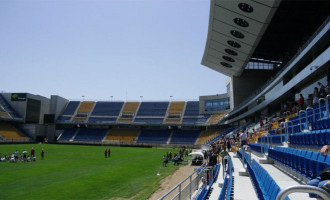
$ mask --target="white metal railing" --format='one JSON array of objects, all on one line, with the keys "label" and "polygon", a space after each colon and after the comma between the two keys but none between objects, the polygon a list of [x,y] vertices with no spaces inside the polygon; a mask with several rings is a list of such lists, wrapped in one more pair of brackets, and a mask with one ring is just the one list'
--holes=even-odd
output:
[{"label": "white metal railing", "polygon": [[286,134],[287,138],[286,136],[286,141],[289,142],[289,124],[291,124],[292,135],[294,133],[293,124],[293,122],[291,121],[287,121],[286,123],[285,121],[285,126]]},{"label": "white metal railing", "polygon": [[295,186],[291,186],[279,192],[279,193],[276,198],[276,200],[284,200],[289,194],[297,192],[302,193],[312,193],[316,194],[320,196],[324,199],[330,199],[330,195],[325,191],[319,188],[314,186],[304,185],[299,185]]},{"label": "white metal railing", "polygon": [[198,190],[199,184],[201,180],[204,175],[204,170],[206,163],[205,163],[199,168],[203,169],[194,172],[185,179],[179,183],[169,191],[159,198],[158,200],[166,200],[164,199],[177,200],[186,199],[189,197],[190,200],[194,192]]}]

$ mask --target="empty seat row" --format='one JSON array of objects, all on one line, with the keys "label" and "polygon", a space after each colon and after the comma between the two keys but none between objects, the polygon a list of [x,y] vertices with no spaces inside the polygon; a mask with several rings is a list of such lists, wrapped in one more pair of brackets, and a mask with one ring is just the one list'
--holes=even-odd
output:
[{"label": "empty seat row", "polygon": [[59,139],[57,140],[63,141],[67,141],[71,140],[74,135],[77,131],[79,129],[73,128],[67,128],[69,129],[65,129],[61,132],[63,133],[61,134]]},{"label": "empty seat row", "polygon": [[[249,163],[249,156],[245,151],[245,155],[243,155],[243,152],[241,148],[237,153],[240,158],[245,160],[244,161],[247,165],[247,170],[248,170],[251,181],[254,187],[258,197],[258,199],[267,200],[275,200],[277,196],[280,191],[280,187],[278,185],[265,169],[260,165],[253,159],[251,163]],[[287,198],[286,196],[285,200],[289,200],[288,196]]]},{"label": "empty seat row", "polygon": [[201,132],[198,130],[177,130],[179,131],[174,131],[171,139],[170,144],[195,144],[195,143],[197,139],[200,135]]},{"label": "empty seat row", "polygon": [[[281,190],[277,183],[274,180],[264,168],[253,159],[251,163],[249,164],[248,164],[247,168],[249,172],[252,183],[257,193],[257,195],[259,199],[270,200],[275,200],[278,194]],[[287,200],[290,198],[286,197],[285,199]]]},{"label": "empty seat row", "polygon": [[275,161],[276,161],[307,178],[307,179],[311,179],[317,177],[321,170],[325,169],[325,168],[330,166],[330,155],[323,156],[318,152],[309,151],[305,150],[289,148],[275,146],[274,149],[268,149],[268,156]]},{"label": "empty seat row", "polygon": [[290,140],[290,145],[295,146],[303,146],[318,147],[322,147],[323,145],[330,144],[330,129],[325,129],[321,130],[316,130],[308,132],[300,132],[289,136]]},{"label": "empty seat row", "polygon": [[283,134],[279,135],[274,135],[259,137],[258,139],[258,143],[266,143],[277,144],[281,144],[285,141],[287,140],[286,135],[287,134]]},{"label": "empty seat row", "polygon": [[233,183],[233,173],[234,169],[231,157],[229,155],[228,159],[229,159],[226,171],[222,189],[221,188],[220,194],[218,198],[218,200],[228,200],[232,199],[232,195],[233,189],[232,191]]},{"label": "empty seat row", "polygon": [[171,130],[142,130],[138,138],[137,143],[153,143],[166,144],[170,136],[171,132]]},{"label": "empty seat row", "polygon": [[325,118],[319,119],[312,123],[311,126],[312,124],[312,129],[314,130],[329,129],[330,129],[330,117]]},{"label": "empty seat row", "polygon": [[101,142],[106,135],[108,131],[108,129],[102,129],[90,128],[88,129],[79,129],[78,133],[77,131],[75,138],[74,136],[74,141],[92,141]]},{"label": "empty seat row", "polygon": [[263,144],[254,143],[250,143],[249,145],[252,150],[257,152],[260,153],[264,153],[269,151],[267,150],[271,147],[269,145]]}]

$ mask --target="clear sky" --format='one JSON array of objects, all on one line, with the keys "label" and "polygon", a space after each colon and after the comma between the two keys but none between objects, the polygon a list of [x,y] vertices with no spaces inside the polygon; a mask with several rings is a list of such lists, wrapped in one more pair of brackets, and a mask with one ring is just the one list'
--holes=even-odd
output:
[{"label": "clear sky", "polygon": [[25,92],[43,96],[58,95],[68,99],[82,99],[83,94],[85,99],[102,100],[110,100],[110,95],[115,100],[140,100],[140,95],[145,100],[170,100],[170,96],[175,100],[197,100],[200,95],[211,95],[225,93],[226,89],[225,82],[227,77],[200,64],[203,55],[207,37],[210,4],[210,0],[97,0],[50,0],[8,1],[0,0],[0,92]]}]

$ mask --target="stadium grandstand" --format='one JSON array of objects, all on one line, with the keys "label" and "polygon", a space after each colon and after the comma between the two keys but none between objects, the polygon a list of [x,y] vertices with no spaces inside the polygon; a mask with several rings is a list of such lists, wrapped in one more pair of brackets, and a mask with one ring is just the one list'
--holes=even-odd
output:
[{"label": "stadium grandstand", "polygon": [[[319,152],[322,147],[330,144],[330,94],[329,90],[330,70],[330,1],[320,0],[301,1],[271,0],[211,0],[208,33],[201,61],[203,66],[228,76],[228,93],[215,95],[200,96],[198,101],[92,101],[73,101],[54,94],[49,98],[27,93],[0,93],[0,143],[33,143],[46,141],[55,144],[75,144],[173,148],[186,147],[199,151],[210,151],[207,161],[192,174],[172,189],[165,192],[159,199],[270,199],[310,199],[308,192],[317,194],[324,199],[330,199],[329,194],[318,187],[306,185],[319,176],[320,172],[330,166],[330,154],[323,155]],[[222,159],[213,163],[212,152],[215,148],[221,151],[228,149],[228,156],[221,154]]]}]

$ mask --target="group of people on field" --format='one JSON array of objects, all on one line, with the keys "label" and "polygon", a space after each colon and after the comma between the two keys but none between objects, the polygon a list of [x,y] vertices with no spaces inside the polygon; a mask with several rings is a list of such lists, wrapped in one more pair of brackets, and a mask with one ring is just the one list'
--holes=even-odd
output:
[{"label": "group of people on field", "polygon": [[[0,152],[0,160],[1,162],[5,162],[8,161],[13,163],[16,162],[32,162],[36,161],[36,153],[34,147],[32,147],[29,155],[25,149],[20,154],[18,150],[17,150],[11,154],[6,155],[2,155]],[[45,152],[43,148],[42,147],[41,154],[41,161],[42,159],[43,161]]]},{"label": "group of people on field", "polygon": [[166,155],[164,155],[162,159],[163,159],[163,166],[166,167],[167,163],[170,161],[172,161],[174,165],[179,165],[183,160],[184,162],[184,156],[188,156],[189,153],[191,153],[191,149],[187,149],[184,145],[182,148],[180,148],[179,152],[171,154],[173,153],[171,152],[167,152]]},{"label": "group of people on field", "polygon": [[111,149],[110,148],[108,149],[106,148],[104,152],[105,158],[109,157],[110,159],[111,153]]}]

